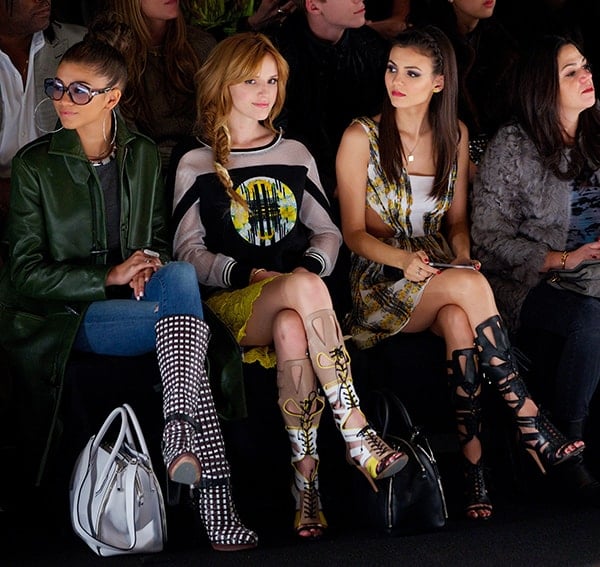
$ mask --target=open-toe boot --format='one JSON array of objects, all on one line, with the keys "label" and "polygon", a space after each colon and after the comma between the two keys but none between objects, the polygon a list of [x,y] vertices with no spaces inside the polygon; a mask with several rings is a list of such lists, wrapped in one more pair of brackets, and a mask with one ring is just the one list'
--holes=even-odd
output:
[{"label": "open-toe boot", "polygon": [[499,316],[493,316],[484,321],[476,327],[476,337],[475,341],[479,351],[479,362],[485,377],[496,386],[508,406],[513,410],[520,435],[521,444],[532,457],[540,469],[544,474],[548,467],[556,465],[574,457],[583,451],[585,444],[581,441],[569,441],[549,420],[539,409],[535,415],[523,415],[522,411],[527,401],[532,401],[525,384],[519,374],[517,363],[512,353],[508,336]]},{"label": "open-toe boot", "polygon": [[[318,394],[315,375],[310,361],[306,358],[302,359],[284,361],[277,373],[277,381],[279,392],[279,404],[291,444],[292,452],[292,466],[294,470],[292,489],[296,507],[294,526],[298,536],[308,539],[319,539],[327,528],[327,523],[323,513],[319,490],[318,474],[317,431],[324,405],[324,398]],[[315,463],[307,479],[298,467],[298,463],[308,457]]]},{"label": "open-toe boot", "polygon": [[192,447],[192,440],[198,433],[200,426],[194,418],[198,403],[200,375],[204,367],[204,356],[208,338],[208,328],[202,320],[192,316],[168,316],[160,319],[155,326],[157,356],[162,385],[164,424],[162,446],[162,452],[169,479],[174,482],[189,485],[195,485],[200,481],[201,469],[200,462]]},{"label": "open-toe boot", "polygon": [[[325,309],[310,314],[304,322],[308,341],[309,354],[313,368],[321,384],[333,411],[335,422],[343,437],[348,448],[349,462],[358,467],[377,492],[374,480],[388,477],[396,473],[406,465],[408,458],[404,453],[393,449],[386,444],[366,421],[360,409],[359,400],[353,384],[350,365],[350,357],[345,346],[342,333],[333,310]],[[365,424],[358,428],[349,426],[349,420],[354,416],[353,412],[360,412]]]},{"label": "open-toe boot", "polygon": [[467,445],[475,441],[479,442],[481,430],[481,377],[477,367],[477,350],[473,348],[456,350],[452,352],[452,360],[448,362],[448,376],[451,393],[451,398],[455,409],[459,442],[463,452],[463,461],[466,505],[465,510],[467,518],[478,520],[488,520],[492,514],[492,504],[488,494],[485,481],[484,468],[481,457],[474,463],[466,455]]},{"label": "open-toe boot", "polygon": [[[205,360],[210,332],[205,322],[194,316],[170,316],[159,319],[156,326],[157,338],[157,353],[162,376],[166,426],[163,438],[163,452],[170,479],[194,485],[198,488],[200,515],[214,550],[232,551],[257,547],[257,535],[243,525],[236,512],[231,493],[229,465],[226,458],[223,438],[205,366]],[[197,462],[197,477],[200,477],[201,462],[201,478],[192,477]],[[188,467],[188,455],[193,464]]]}]

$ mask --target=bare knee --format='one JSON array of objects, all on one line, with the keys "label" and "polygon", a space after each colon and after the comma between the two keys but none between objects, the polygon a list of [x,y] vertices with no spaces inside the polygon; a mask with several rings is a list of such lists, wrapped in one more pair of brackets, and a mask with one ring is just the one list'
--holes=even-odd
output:
[{"label": "bare knee", "polygon": [[327,286],[319,276],[310,272],[296,272],[287,277],[285,284],[284,293],[291,299],[289,304],[296,307],[300,313],[304,316],[317,310],[332,308],[331,300]]},{"label": "bare knee", "polygon": [[443,307],[439,310],[436,319],[436,326],[442,331],[447,331],[461,329],[465,329],[471,334],[469,319],[465,311],[458,305],[451,304]]},{"label": "bare knee", "polygon": [[451,304],[445,306],[439,310],[434,325],[432,325],[432,330],[444,339],[449,354],[458,348],[466,348],[472,345],[474,338],[467,313],[458,305]]},{"label": "bare knee", "polygon": [[306,335],[302,319],[298,313],[292,309],[284,309],[277,314],[273,322],[273,339],[278,358],[289,359],[301,358],[306,355],[307,349],[307,342]]},{"label": "bare knee", "polygon": [[453,282],[455,293],[459,294],[472,302],[486,300],[494,296],[488,281],[480,272],[472,270],[449,270],[450,274],[454,281]]}]

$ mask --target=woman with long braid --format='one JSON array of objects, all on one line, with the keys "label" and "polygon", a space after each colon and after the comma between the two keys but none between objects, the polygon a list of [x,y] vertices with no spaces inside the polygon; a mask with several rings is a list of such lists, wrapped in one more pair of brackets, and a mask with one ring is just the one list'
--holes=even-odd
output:
[{"label": "woman with long braid", "polygon": [[408,458],[384,444],[365,420],[353,384],[348,354],[323,277],[332,271],[342,237],[328,214],[328,203],[318,177],[315,162],[304,146],[293,140],[284,139],[273,127],[273,120],[282,108],[288,71],[287,63],[264,35],[248,32],[229,37],[218,44],[200,71],[198,97],[199,135],[204,145],[185,154],[179,163],[175,183],[174,224],[176,228],[174,244],[175,256],[194,265],[200,282],[207,288],[206,300],[246,349],[245,360],[258,361],[265,367],[276,366],[280,406],[292,446],[293,490],[296,500],[295,528],[300,538],[320,538],[327,526],[321,507],[318,489],[316,435],[324,400],[319,391],[319,383],[331,405],[337,425],[345,441],[349,459],[370,480],[387,477],[403,467]]}]

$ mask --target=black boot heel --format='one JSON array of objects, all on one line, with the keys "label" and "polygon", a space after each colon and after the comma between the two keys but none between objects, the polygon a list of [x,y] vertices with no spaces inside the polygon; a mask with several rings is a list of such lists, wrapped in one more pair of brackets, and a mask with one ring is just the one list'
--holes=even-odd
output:
[{"label": "black boot heel", "polygon": [[165,431],[163,437],[163,455],[167,470],[168,479],[174,483],[183,484],[193,486],[199,483],[201,476],[201,465],[198,458],[192,450],[191,438],[201,432],[200,424],[184,413],[172,413],[165,418]]},{"label": "black boot heel", "polygon": [[[520,433],[520,443],[532,457],[544,475],[547,468],[564,462],[582,453],[585,446],[582,442],[573,442],[568,440],[547,418],[542,412],[535,416],[517,416],[516,420]],[[530,432],[524,432],[528,429],[534,430]]]},{"label": "black boot heel", "polygon": [[[487,319],[477,326],[475,342],[479,350],[479,360],[485,376],[499,391],[507,405],[513,410],[519,430],[520,443],[532,457],[543,474],[548,467],[561,463],[581,453],[585,446],[582,440],[569,441],[537,408],[528,392],[525,384],[519,374],[518,366],[512,353],[509,339],[500,317],[496,315]],[[519,415],[528,401],[535,408],[536,414],[528,416]]]},{"label": "black boot heel", "polygon": [[492,504],[488,495],[484,477],[484,468],[480,458],[476,464],[471,463],[464,454],[466,446],[475,440],[479,441],[481,430],[481,404],[480,400],[482,383],[481,377],[477,365],[477,350],[472,348],[453,350],[451,360],[447,362],[449,383],[451,390],[451,397],[455,410],[459,442],[463,451],[463,461],[465,492],[465,512],[468,519],[475,520],[488,520],[492,514]]}]

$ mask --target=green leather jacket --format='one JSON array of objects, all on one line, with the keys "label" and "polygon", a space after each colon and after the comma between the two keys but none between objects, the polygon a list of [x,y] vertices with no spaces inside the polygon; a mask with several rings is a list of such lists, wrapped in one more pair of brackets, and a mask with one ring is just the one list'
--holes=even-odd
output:
[{"label": "green leather jacket", "polygon": [[[107,299],[105,282],[110,266],[106,262],[107,237],[102,192],[97,174],[86,158],[75,130],[62,130],[57,133],[41,137],[21,149],[13,161],[10,211],[7,231],[9,259],[0,273],[0,347],[6,352],[14,379],[18,418],[15,430],[17,447],[24,449],[19,457],[37,485],[40,481],[49,453],[60,432],[59,408],[65,368],[82,317],[90,302]],[[126,258],[138,249],[150,248],[159,252],[164,263],[170,253],[165,215],[160,161],[156,145],[144,136],[132,133],[119,118],[117,134],[117,158],[120,175],[121,229],[122,256]]]}]

